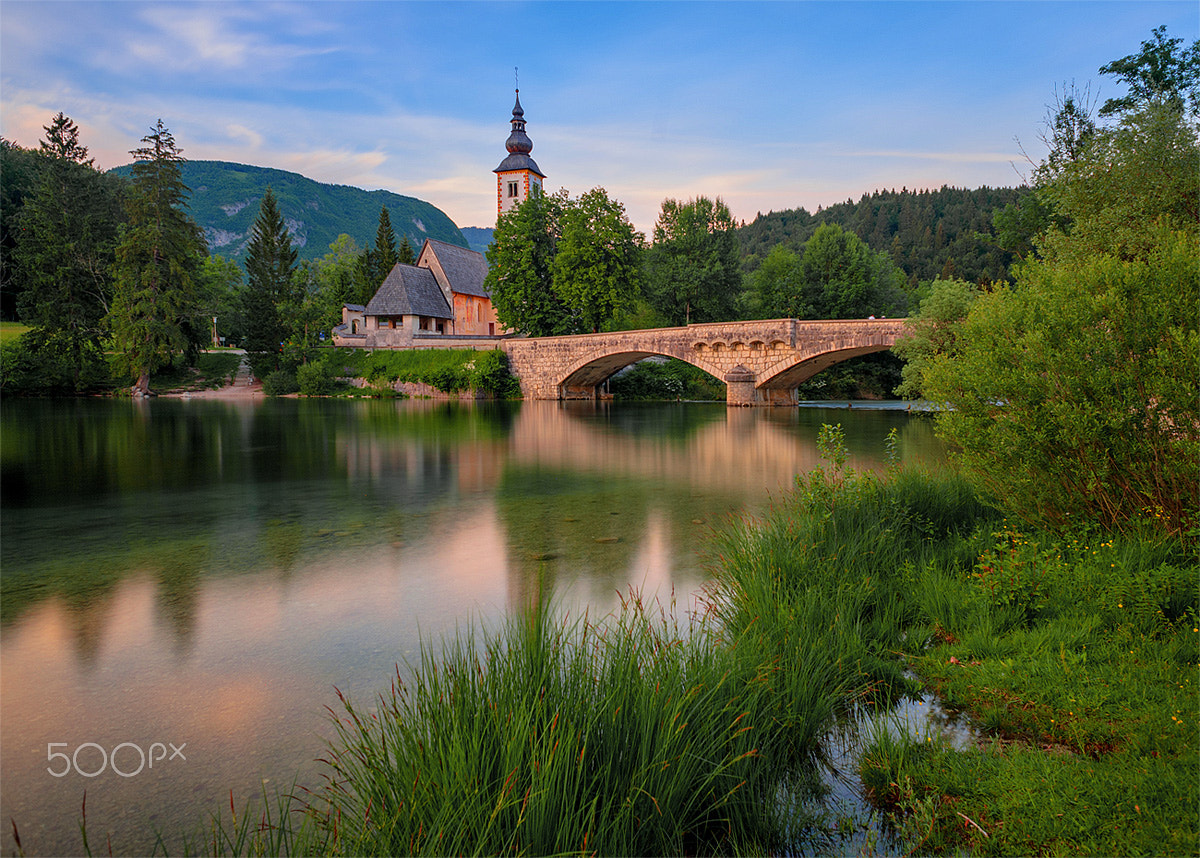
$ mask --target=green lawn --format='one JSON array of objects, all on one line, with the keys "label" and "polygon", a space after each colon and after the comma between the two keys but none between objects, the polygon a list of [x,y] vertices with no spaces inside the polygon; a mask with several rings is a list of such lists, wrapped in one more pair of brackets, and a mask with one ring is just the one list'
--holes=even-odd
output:
[{"label": "green lawn", "polygon": [[28,326],[18,322],[0,322],[0,344],[8,343],[15,340],[31,328]]}]

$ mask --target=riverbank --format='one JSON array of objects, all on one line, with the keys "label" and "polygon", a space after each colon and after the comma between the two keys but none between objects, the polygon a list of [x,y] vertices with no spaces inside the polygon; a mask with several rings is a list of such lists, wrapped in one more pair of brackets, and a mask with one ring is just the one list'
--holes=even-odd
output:
[{"label": "riverbank", "polygon": [[[898,470],[883,478],[847,471],[833,433],[824,439],[834,465],[800,480],[795,493],[762,518],[725,531],[715,550],[716,578],[700,618],[682,628],[631,599],[613,619],[598,623],[557,621],[540,605],[492,638],[461,634],[423,652],[417,678],[383,693],[374,712],[346,700],[330,762],[330,787],[307,802],[307,827],[290,832],[289,850],[366,854],[480,852],[647,854],[838,851],[847,821],[820,813],[817,768],[827,756],[822,740],[836,727],[874,711],[881,713],[861,766],[862,780],[909,852],[961,851],[970,854],[1188,854],[1197,845],[1196,730],[1197,603],[1189,548],[1181,543],[1125,536],[1068,542],[1021,532],[979,501],[959,477]],[[930,689],[972,714],[981,741],[957,751],[930,736],[894,735],[886,720],[892,701]],[[233,853],[278,845],[279,830],[256,837],[228,820],[215,828]]]}]

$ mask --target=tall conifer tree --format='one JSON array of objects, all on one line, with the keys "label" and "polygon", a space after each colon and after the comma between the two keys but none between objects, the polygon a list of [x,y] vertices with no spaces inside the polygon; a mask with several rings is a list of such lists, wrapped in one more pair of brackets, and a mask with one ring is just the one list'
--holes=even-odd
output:
[{"label": "tall conifer tree", "polygon": [[387,208],[382,206],[380,214],[374,248],[376,262],[380,273],[384,279],[399,260],[396,245],[396,239],[394,231],[390,223],[390,216]]},{"label": "tall conifer tree", "polygon": [[[15,257],[24,276],[18,306],[22,320],[34,329],[26,338],[27,345],[37,353],[49,385],[68,384],[77,391],[86,386],[85,371],[102,364],[103,321],[113,295],[112,270],[119,226],[124,220],[119,193],[124,181],[95,171],[72,122],[60,113],[46,129],[47,139],[40,144],[45,162],[35,193],[24,203],[18,222]],[[63,376],[55,380],[56,368]]]},{"label": "tall conifer tree", "polygon": [[244,322],[246,331],[246,350],[259,355],[258,364],[277,370],[281,344],[287,335],[279,308],[290,299],[297,254],[272,190],[268,188],[262,199],[258,216],[254,225],[245,263],[249,283],[243,295]]},{"label": "tall conifer tree", "polygon": [[127,206],[130,226],[117,249],[115,298],[108,317],[116,348],[123,354],[126,366],[136,378],[134,395],[148,395],[150,372],[169,362],[176,353],[197,354],[206,328],[199,320],[196,277],[208,250],[202,231],[185,210],[188,187],[183,183],[179,165],[184,159],[172,136],[160,118],[151,133],[142,139],[143,146],[130,152],[135,157]]}]

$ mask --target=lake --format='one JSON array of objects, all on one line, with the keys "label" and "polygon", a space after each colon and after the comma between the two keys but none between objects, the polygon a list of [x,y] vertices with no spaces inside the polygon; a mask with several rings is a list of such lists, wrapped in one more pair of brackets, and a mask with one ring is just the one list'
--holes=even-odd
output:
[{"label": "lake", "polygon": [[[99,853],[145,853],[160,830],[176,851],[180,832],[196,830],[209,814],[262,792],[318,782],[337,689],[367,706],[422,644],[471,624],[489,626],[533,599],[550,597],[565,611],[609,612],[632,587],[688,611],[710,575],[704,547],[715,528],[764,508],[821,461],[815,442],[821,423],[842,423],[856,468],[883,468],[887,432],[898,429],[901,459],[937,463],[943,456],[929,421],[896,407],[729,409],[722,403],[486,403],[319,400],[216,401],[8,400],[0,403],[0,743],[4,748],[0,818],[15,820],[26,854],[78,854],[84,793],[89,842]],[[5,851],[17,846],[6,824]]]}]

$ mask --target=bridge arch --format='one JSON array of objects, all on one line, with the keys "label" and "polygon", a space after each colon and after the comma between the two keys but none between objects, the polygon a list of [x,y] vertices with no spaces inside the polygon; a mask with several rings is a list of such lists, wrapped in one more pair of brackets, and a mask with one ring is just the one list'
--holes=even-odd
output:
[{"label": "bridge arch", "polygon": [[850,358],[890,348],[904,328],[905,319],[805,321],[790,319],[701,324],[683,327],[544,338],[515,338],[502,341],[513,371],[519,377],[524,395],[532,399],[595,398],[600,385],[618,370],[647,357],[660,356],[684,360],[727,384],[727,402],[731,405],[795,404],[795,387],[824,369]]},{"label": "bridge arch", "polygon": [[594,398],[596,389],[619,371],[640,361],[653,357],[676,358],[696,367],[722,381],[721,369],[689,349],[660,349],[654,350],[620,351],[604,351],[583,356],[567,367],[565,375],[559,383],[564,398]]}]

